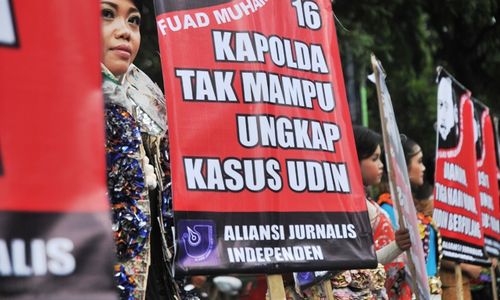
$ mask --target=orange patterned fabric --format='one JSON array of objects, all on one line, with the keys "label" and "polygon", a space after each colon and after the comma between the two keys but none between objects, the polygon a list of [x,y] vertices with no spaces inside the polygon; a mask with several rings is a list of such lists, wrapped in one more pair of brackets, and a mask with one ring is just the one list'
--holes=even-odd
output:
[{"label": "orange patterned fabric", "polygon": [[384,204],[388,204],[392,206],[393,206],[393,201],[391,197],[390,193],[384,193],[380,195],[379,196],[377,202],[380,205]]}]

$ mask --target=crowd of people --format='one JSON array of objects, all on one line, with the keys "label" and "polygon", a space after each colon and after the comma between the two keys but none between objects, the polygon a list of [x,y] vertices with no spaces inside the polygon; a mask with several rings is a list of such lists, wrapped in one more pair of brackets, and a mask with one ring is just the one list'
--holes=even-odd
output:
[{"label": "crowd of people", "polygon": [[[208,281],[206,276],[194,276],[190,278],[174,279],[172,272],[173,247],[174,243],[170,229],[173,225],[172,203],[168,149],[168,130],[164,97],[160,89],[133,62],[139,50],[141,37],[140,30],[142,4],[140,0],[101,0],[102,34],[102,61],[103,89],[105,100],[107,170],[109,196],[112,206],[113,228],[117,257],[115,277],[121,299],[209,299],[210,289],[205,292]],[[404,260],[405,251],[411,247],[410,235],[407,229],[399,226],[387,183],[384,179],[383,148],[380,134],[365,127],[354,126],[354,136],[363,181],[366,191],[366,202],[379,266],[375,269],[338,271],[329,278],[335,299],[413,299],[412,287]],[[440,231],[432,219],[433,203],[433,184],[424,180],[425,169],[422,150],[417,143],[405,135],[401,136],[413,197],[419,223],[419,230],[425,256],[429,287],[433,299],[456,299],[455,262],[442,260]],[[217,286],[222,290],[227,289],[229,295],[238,292],[241,299],[264,299],[266,288],[261,276],[251,278],[247,276],[232,286],[228,280]],[[464,299],[471,299],[470,280],[484,279],[485,270],[473,265],[461,264],[464,277]],[[286,288],[289,299],[306,299],[315,293],[316,286],[301,291],[291,285]],[[474,293],[484,293],[479,288]]]}]

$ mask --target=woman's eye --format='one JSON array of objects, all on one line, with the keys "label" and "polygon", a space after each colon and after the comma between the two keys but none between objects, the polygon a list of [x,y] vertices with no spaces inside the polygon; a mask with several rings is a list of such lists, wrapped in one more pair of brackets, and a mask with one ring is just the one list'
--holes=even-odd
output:
[{"label": "woman's eye", "polygon": [[101,14],[102,17],[106,19],[110,19],[114,18],[114,12],[110,9],[102,9]]},{"label": "woman's eye", "polygon": [[142,19],[138,16],[134,16],[129,18],[129,23],[136,24],[134,25],[140,26],[141,20]]}]

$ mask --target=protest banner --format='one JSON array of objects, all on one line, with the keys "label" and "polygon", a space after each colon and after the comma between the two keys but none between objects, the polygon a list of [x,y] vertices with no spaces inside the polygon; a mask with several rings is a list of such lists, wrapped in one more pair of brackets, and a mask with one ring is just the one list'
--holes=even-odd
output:
[{"label": "protest banner", "polygon": [[[499,116],[492,115],[494,116],[489,115],[493,120],[493,128],[494,136],[495,144],[494,142],[495,148],[497,167],[497,185],[500,191],[500,121],[498,117]],[[497,291],[496,267],[492,265],[491,267],[492,281],[492,289],[493,291]],[[497,202],[500,207],[500,193],[499,191],[499,196]],[[496,298],[493,299],[498,299],[498,295],[494,294]],[[500,242],[500,240],[497,240],[497,242]]]},{"label": "protest banner", "polygon": [[113,252],[109,204],[106,195],[103,111],[100,70],[100,12],[98,3],[89,1],[11,1],[1,0],[0,5],[0,83],[2,96],[0,102],[0,151],[1,155],[0,190],[0,299],[117,299],[113,283]]},{"label": "protest banner", "polygon": [[395,116],[389,91],[385,81],[386,75],[380,61],[372,54],[371,61],[376,85],[384,146],[384,150],[386,161],[386,165],[391,193],[391,197],[395,203],[396,217],[400,226],[409,230],[412,246],[407,252],[408,265],[412,274],[413,284],[414,288],[413,291],[418,299],[430,299],[430,294],[427,276],[425,257],[419,231],[417,215],[414,205],[405,157]]},{"label": "protest banner", "polygon": [[478,101],[474,99],[474,118],[475,142],[478,161],[477,159],[479,195],[481,207],[481,214],[482,226],[484,230],[485,250],[490,256],[497,257],[500,255],[500,221],[499,223],[500,210],[498,183],[496,179],[497,175],[496,152],[492,120],[488,108]]},{"label": "protest banner", "polygon": [[493,126],[495,145],[497,168],[497,179],[500,184],[500,119],[498,116],[494,116],[493,119]]},{"label": "protest banner", "polygon": [[[227,1],[193,1],[155,0],[155,7],[168,110],[174,209],[177,240],[176,270],[179,274],[220,273],[273,273],[374,267],[376,262],[371,229],[366,208],[365,198],[352,133],[330,1],[269,1],[265,0]],[[276,19],[277,15],[288,17]]]},{"label": "protest banner", "polygon": [[484,251],[484,239],[481,221],[481,209],[479,195],[475,145],[474,140],[473,109],[471,98],[471,93],[462,86],[444,70],[439,69],[438,80],[438,91],[437,148],[435,178],[435,207],[433,217],[440,229],[443,240],[443,258],[450,260],[475,264],[490,265]]}]

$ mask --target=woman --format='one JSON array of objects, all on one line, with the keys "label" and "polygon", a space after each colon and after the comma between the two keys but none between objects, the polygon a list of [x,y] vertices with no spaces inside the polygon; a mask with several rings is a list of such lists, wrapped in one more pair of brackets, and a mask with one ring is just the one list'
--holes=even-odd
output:
[{"label": "woman", "polygon": [[439,276],[439,272],[442,254],[441,249],[441,239],[437,225],[432,219],[433,207],[433,189],[431,185],[424,185],[424,173],[426,169],[423,163],[423,153],[421,147],[413,140],[402,134],[401,139],[407,165],[409,180],[412,188],[413,198],[419,223],[419,229],[423,247],[426,263],[426,267],[431,295],[432,299],[441,299],[442,290],[441,289],[441,281]]},{"label": "woman", "polygon": [[113,227],[118,261],[115,275],[121,299],[152,299],[172,299],[178,294],[176,285],[172,278],[163,258],[171,258],[171,250],[161,245],[172,245],[172,241],[163,233],[171,231],[160,227],[156,221],[159,217],[165,225],[172,220],[167,219],[170,199],[167,187],[169,179],[166,132],[167,132],[164,96],[157,86],[140,70],[132,64],[138,52],[140,44],[141,1],[123,0],[101,0],[102,33],[102,56],[103,92],[105,100],[107,171],[109,197],[112,204]]},{"label": "woman", "polygon": [[[452,299],[456,298],[456,283],[454,271],[455,262],[446,260],[441,261],[442,255],[442,247],[440,234],[437,226],[432,219],[433,203],[433,191],[432,187],[425,187],[423,178],[425,169],[422,159],[423,155],[421,148],[417,143],[404,135],[400,135],[407,164],[409,177],[412,188],[413,196],[419,222],[421,237],[425,255],[427,272],[429,279],[429,286],[432,299]],[[470,280],[479,277],[482,267],[469,264],[461,263],[460,265],[463,275],[463,293],[464,299],[471,299]]]},{"label": "woman", "polygon": [[140,1],[110,0],[102,0],[101,5],[102,29],[102,64],[117,78],[122,77],[128,70],[137,55],[141,41],[140,28],[141,18],[140,9],[142,5]]},{"label": "woman", "polygon": [[433,192],[433,187],[427,183],[415,189],[414,195],[414,202],[417,213],[417,217],[419,222],[419,230],[426,262],[426,268],[431,295],[432,299],[441,299],[442,292],[441,287],[441,280],[439,276],[439,272],[441,264],[442,252],[442,243],[440,234],[437,225],[432,218],[434,197]]},{"label": "woman", "polygon": [[[411,244],[408,229],[400,229],[394,232],[388,217],[376,203],[367,196],[367,206],[373,231],[375,246],[378,262],[385,266],[386,276],[384,284],[389,299],[411,299],[411,291],[405,280],[404,266],[398,257],[406,250],[410,248]],[[381,138],[379,134],[365,127],[355,126],[354,131],[355,142],[362,175],[363,183],[365,188],[380,184],[383,174],[383,170],[381,144]]]}]

